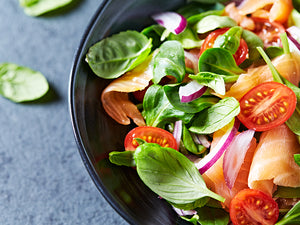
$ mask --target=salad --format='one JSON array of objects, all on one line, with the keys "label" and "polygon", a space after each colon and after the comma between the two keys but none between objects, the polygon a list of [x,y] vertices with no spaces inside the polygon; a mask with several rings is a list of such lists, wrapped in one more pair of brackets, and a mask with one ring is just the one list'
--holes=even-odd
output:
[{"label": "salad", "polygon": [[167,201],[182,218],[194,224],[300,224],[300,218],[300,71],[300,2],[289,0],[272,0],[268,1],[246,0],[239,2],[210,2],[195,0],[189,2],[177,11],[152,14],[153,24],[140,31],[131,30],[123,31],[106,38],[91,46],[86,56],[86,60],[93,72],[99,77],[113,80],[101,93],[102,106],[112,119],[123,125],[136,125],[126,136],[124,142],[124,150],[110,152],[109,157],[111,162],[120,166],[127,166],[135,169],[142,181],[164,201]]}]

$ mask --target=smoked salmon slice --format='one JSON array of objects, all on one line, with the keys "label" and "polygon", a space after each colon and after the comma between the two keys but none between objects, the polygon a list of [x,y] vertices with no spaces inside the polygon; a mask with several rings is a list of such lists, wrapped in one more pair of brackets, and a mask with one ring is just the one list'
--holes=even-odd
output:
[{"label": "smoked salmon slice", "polygon": [[294,154],[300,154],[300,146],[296,137],[292,131],[284,124],[283,124],[275,128],[264,132],[263,131],[258,145],[255,151],[249,174],[248,183],[250,188],[261,190],[271,195],[273,193],[275,185],[291,187],[300,187],[300,168],[294,160]]},{"label": "smoked salmon slice", "polygon": [[[239,101],[243,95],[256,86],[264,82],[273,81],[273,78],[270,70],[267,65],[257,67],[248,69],[247,73],[241,74],[236,82],[231,87],[224,97],[230,97],[228,96],[234,97]],[[297,86],[300,80],[300,55],[296,53],[292,52],[291,54],[284,54],[280,56],[275,58],[272,62],[275,67],[281,75],[291,82]]]},{"label": "smoked salmon slice", "polygon": [[130,117],[136,125],[140,126],[144,126],[145,122],[143,117],[138,109],[136,105],[129,100],[128,93],[137,91],[146,88],[153,77],[153,67],[151,63],[154,53],[152,53],[145,61],[132,70],[126,73],[122,76],[117,79],[113,80],[103,91],[101,97],[102,104],[106,112],[116,121],[121,124],[126,125],[130,124]]},{"label": "smoked salmon slice", "polygon": [[[223,167],[223,163],[224,155],[209,169],[202,175],[207,185],[211,190],[225,198],[225,202],[223,204],[224,209],[228,209],[232,199],[239,191],[243,189],[248,188],[248,176],[253,156],[254,152],[256,148],[256,140],[257,139],[253,138],[250,144],[241,166],[235,182],[231,190],[227,185],[224,176]],[[213,151],[218,142],[224,134],[224,132],[221,128],[219,131],[215,132],[213,136],[213,140],[211,144],[211,151]]]}]

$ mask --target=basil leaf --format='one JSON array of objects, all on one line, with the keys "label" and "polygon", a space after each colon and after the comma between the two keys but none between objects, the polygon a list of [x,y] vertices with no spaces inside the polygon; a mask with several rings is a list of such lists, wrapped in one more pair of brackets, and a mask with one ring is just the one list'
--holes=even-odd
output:
[{"label": "basil leaf", "polygon": [[216,48],[223,48],[228,50],[229,51],[234,55],[239,47],[240,43],[240,41],[243,30],[242,28],[238,26],[235,26],[231,28],[223,34],[218,36],[215,41],[213,47]]},{"label": "basil leaf", "polygon": [[135,167],[134,155],[134,151],[124,151],[122,152],[114,151],[109,153],[109,158],[110,162],[115,164],[121,166]]},{"label": "basil leaf", "polygon": [[219,99],[218,98],[214,96],[204,95],[190,102],[182,102],[180,101],[179,92],[179,85],[173,86],[169,85],[165,85],[164,88],[165,93],[169,101],[172,105],[172,106],[178,110],[188,113],[196,113],[201,111],[213,105],[219,101]]},{"label": "basil leaf", "polygon": [[183,209],[188,210],[192,209],[198,206],[202,206],[205,201],[206,204],[208,197],[210,197],[222,201],[225,199],[209,190],[195,165],[181,153],[171,148],[164,148],[157,144],[149,143],[145,143],[136,149],[134,156],[136,163],[137,172],[142,181],[154,192],[169,202],[173,205],[179,206]]},{"label": "basil leaf", "polygon": [[167,97],[162,86],[158,85],[153,85],[148,88],[144,97],[143,105],[143,109],[142,115],[143,115],[148,126],[163,127],[166,123],[170,122],[174,122],[177,120],[181,120],[185,123],[187,123],[191,120],[194,115],[193,113],[187,113],[177,109],[172,106]]},{"label": "basil leaf", "polygon": [[221,100],[216,104],[205,110],[197,114],[193,120],[191,127],[189,129],[190,131],[201,134],[210,134],[220,129],[229,123],[234,119],[234,117],[238,115],[240,111],[239,103],[235,98],[231,97],[228,97]]},{"label": "basil leaf", "polygon": [[227,16],[209,15],[201,19],[196,25],[195,24],[197,33],[203,34],[204,33],[214,30],[218,28],[230,27],[237,26],[237,25],[236,21]]},{"label": "basil leaf", "polygon": [[196,75],[190,75],[189,77],[192,79],[197,80],[197,82],[212,89],[217,93],[221,95],[225,95],[226,90],[225,87],[225,82],[222,76],[218,74],[207,72],[201,72]]},{"label": "basil leaf", "polygon": [[180,42],[176,41],[165,41],[161,46],[159,51],[155,57],[154,59],[153,76],[153,83],[158,84],[162,78],[168,75],[173,76],[178,80],[176,81],[180,83],[183,79],[185,75],[185,63],[184,50]]},{"label": "basil leaf", "polygon": [[211,48],[206,50],[201,54],[201,55],[199,59],[199,71],[202,72],[212,72],[217,74],[228,75],[235,75],[240,74],[244,72],[245,71],[238,67],[232,55],[228,50],[221,48]]},{"label": "basil leaf", "polygon": [[27,15],[32,16],[39,16],[46,13],[57,9],[65,6],[73,2],[75,0],[19,0],[20,5],[24,8],[24,11]]},{"label": "basil leaf", "polygon": [[150,52],[152,47],[151,40],[144,35],[136,31],[132,31],[128,30],[130,31],[121,32],[106,38],[100,41],[91,47],[90,48],[86,56],[86,60],[94,73],[100,77],[107,79],[113,79],[118,77],[122,75],[126,72],[132,69],[138,65],[146,59]]},{"label": "basil leaf", "polygon": [[227,225],[229,222],[229,215],[225,210],[218,208],[207,207],[197,208],[198,220],[198,222],[202,225]]},{"label": "basil leaf", "polygon": [[280,221],[275,224],[276,225],[294,224],[299,224],[300,222],[300,202],[299,202],[295,204],[292,209],[288,211],[288,212]]},{"label": "basil leaf", "polygon": [[296,163],[300,166],[300,154],[294,154],[294,159]]},{"label": "basil leaf", "polygon": [[49,88],[48,82],[44,76],[39,72],[26,67],[11,63],[2,63],[0,66],[0,94],[4,97],[10,99],[11,101],[18,102],[30,101],[38,99],[46,94]]}]

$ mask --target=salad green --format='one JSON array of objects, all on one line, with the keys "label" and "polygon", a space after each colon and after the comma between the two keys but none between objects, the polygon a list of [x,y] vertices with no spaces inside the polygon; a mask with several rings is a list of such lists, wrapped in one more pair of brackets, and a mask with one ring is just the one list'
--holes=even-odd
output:
[{"label": "salad green", "polygon": [[[159,142],[164,142],[162,132],[158,142],[148,143],[156,136],[150,133],[132,138],[139,144],[133,151],[126,149],[126,138],[125,142],[125,151],[114,151],[109,154],[109,160],[116,165],[135,167],[140,178],[150,189],[177,209],[183,212],[182,218],[194,224],[228,224],[229,220],[236,224],[241,224],[231,208],[238,208],[230,204],[240,190],[232,184],[237,180],[246,182],[249,189],[248,178],[250,166],[243,162],[249,156],[253,161],[254,149],[263,146],[260,142],[268,132],[285,124],[292,133],[292,137],[300,136],[300,112],[299,108],[300,96],[299,87],[280,74],[272,63],[271,59],[290,54],[288,38],[279,37],[277,30],[265,29],[266,22],[253,17],[255,29],[251,29],[241,25],[240,20],[228,13],[228,5],[215,2],[192,1],[177,11],[182,16],[175,27],[181,31],[176,35],[173,27],[163,26],[161,21],[144,29],[140,32],[128,30],[115,34],[100,41],[90,48],[86,56],[86,60],[96,75],[106,79],[116,79],[112,85],[118,84],[117,89],[113,89],[112,98],[119,94],[127,99],[113,104],[138,105],[145,126],[162,128],[168,132],[172,132],[177,143],[176,147],[162,147]],[[299,222],[299,201],[282,219],[278,219],[278,205],[266,190],[263,194],[255,196],[258,202],[270,202],[274,207],[274,211],[267,211],[273,215],[268,224],[284,224]],[[243,79],[251,74],[249,71],[259,71],[259,76],[265,76],[266,67],[261,67],[266,62],[272,73],[271,77],[263,78],[252,75],[252,79],[258,82],[243,93],[243,97],[248,93],[256,92],[242,106],[240,96],[227,94],[235,84],[249,85]],[[123,79],[130,77],[130,71],[138,66],[144,67],[143,62],[153,52],[153,60],[144,70],[151,71],[153,76],[149,78],[141,72],[134,79],[144,81],[143,86],[137,90],[143,93],[142,102],[137,103],[135,84],[127,81],[123,86]],[[284,98],[280,99],[280,96],[270,97],[275,89],[264,90],[259,84],[271,85],[275,83],[283,83],[280,90],[293,94],[295,101],[293,106]],[[226,158],[221,155],[230,147],[232,164],[227,162],[237,174],[247,166],[247,176],[234,178],[230,171],[223,172]],[[249,221],[263,224],[268,215],[255,218],[251,214],[261,215],[262,208],[257,207],[248,211],[240,211]],[[223,178],[221,188],[205,172],[214,166],[218,169],[221,161]],[[252,103],[257,105],[251,108],[253,115],[263,115],[254,121],[242,120],[241,112],[245,112]],[[299,175],[299,153],[291,153],[293,172],[290,177]],[[292,9],[289,23],[296,25],[298,10]],[[243,143],[247,152],[240,153],[241,149],[233,149],[231,143]],[[261,29],[276,40],[263,38],[257,29]],[[289,115],[284,113],[287,104],[292,109]],[[253,121],[257,123],[253,130],[247,126]],[[106,102],[110,100],[110,95],[105,88]],[[267,124],[262,130],[258,130],[262,122]],[[229,188],[228,179],[235,179],[231,183],[233,187]],[[279,191],[278,199],[286,197]],[[243,19],[253,19],[248,13]],[[120,114],[128,112],[119,107]],[[202,165],[205,169],[199,169],[199,160]],[[279,124],[272,123],[279,117]],[[271,114],[259,112],[271,110]],[[245,205],[252,201],[246,201],[241,203]],[[274,181],[273,185],[281,189]],[[214,34],[220,29],[222,33]],[[236,205],[240,200],[235,198]],[[260,91],[255,92],[258,86]],[[293,197],[298,198],[294,192]],[[272,21],[267,20],[272,26]],[[237,59],[243,62],[237,63]],[[113,108],[107,108],[107,112]],[[251,79],[247,82],[252,83]]]}]

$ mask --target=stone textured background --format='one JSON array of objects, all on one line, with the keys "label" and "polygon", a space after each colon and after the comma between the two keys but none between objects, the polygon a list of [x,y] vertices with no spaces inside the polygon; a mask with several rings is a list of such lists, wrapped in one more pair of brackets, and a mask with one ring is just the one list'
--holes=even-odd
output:
[{"label": "stone textured background", "polygon": [[0,0],[1,4],[0,11],[0,62],[13,62],[42,72],[49,82],[51,89],[47,95],[39,102],[20,104],[14,103],[4,98],[0,97],[0,200],[0,225],[11,225],[78,224],[123,225],[128,224],[105,200],[94,185],[80,158],[73,135],[68,106],[68,94],[69,76],[73,58],[86,27],[97,8],[101,4],[102,0],[81,0],[76,6],[62,12],[40,17],[28,17],[20,6],[18,0]]}]

